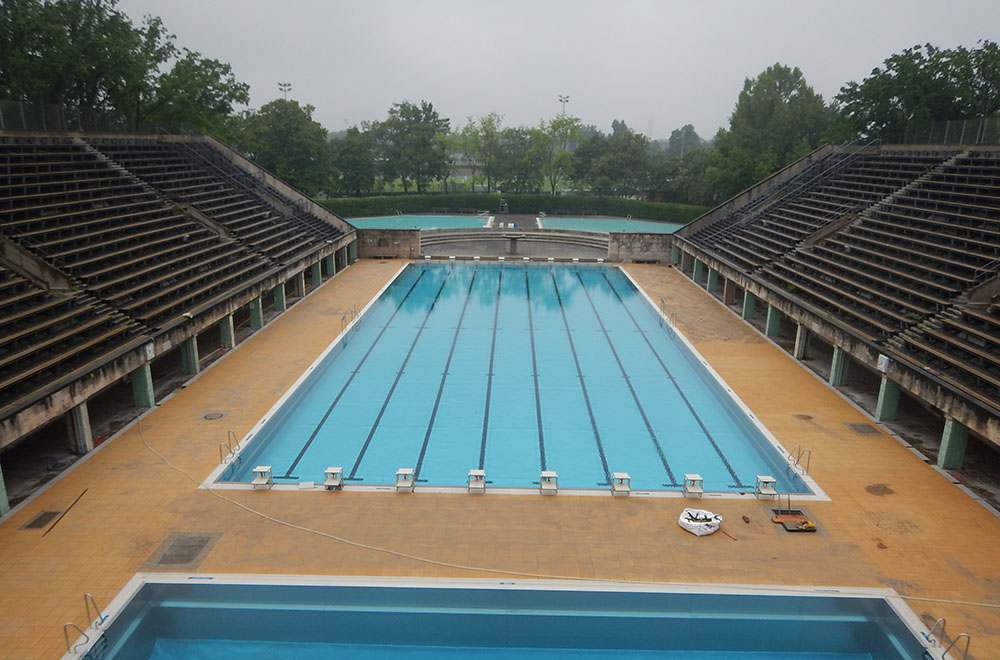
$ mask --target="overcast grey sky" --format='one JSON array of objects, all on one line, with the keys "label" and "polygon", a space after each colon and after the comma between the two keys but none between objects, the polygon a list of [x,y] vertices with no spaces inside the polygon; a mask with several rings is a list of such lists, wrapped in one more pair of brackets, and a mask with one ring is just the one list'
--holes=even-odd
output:
[{"label": "overcast grey sky", "polygon": [[456,128],[468,118],[498,111],[507,125],[533,125],[560,112],[558,94],[570,95],[567,112],[608,132],[615,117],[653,138],[667,137],[672,129],[691,122],[704,138],[726,124],[744,82],[775,62],[801,68],[809,84],[829,101],[846,81],[863,79],[888,56],[914,44],[930,42],[939,47],[974,46],[979,39],[1000,40],[1000,3],[995,0],[878,0],[790,1],[632,0],[120,0],[119,8],[138,24],[145,14],[159,15],[180,45],[231,64],[237,77],[251,86],[251,108],[278,97],[277,81],[292,83],[290,98],[315,106],[314,118],[330,130],[383,118],[393,102],[429,100]]}]

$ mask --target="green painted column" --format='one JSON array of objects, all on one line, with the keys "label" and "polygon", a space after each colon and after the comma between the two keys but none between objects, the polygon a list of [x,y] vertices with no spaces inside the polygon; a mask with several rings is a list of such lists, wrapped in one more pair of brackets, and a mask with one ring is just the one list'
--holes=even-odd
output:
[{"label": "green painted column", "polygon": [[754,318],[757,298],[756,296],[749,291],[745,289],[741,317],[744,319],[749,319]]},{"label": "green painted column", "polygon": [[220,341],[223,348],[228,349],[235,348],[236,342],[234,323],[232,314],[226,314],[218,323],[220,337]]},{"label": "green painted column", "polygon": [[260,330],[264,325],[264,321],[262,305],[262,301],[260,297],[258,297],[251,300],[249,304],[250,322],[251,328],[254,330]]},{"label": "green painted column", "polygon": [[273,305],[273,309],[279,312],[284,312],[287,308],[285,283],[283,282],[277,285],[273,290],[273,294],[274,300]]},{"label": "green painted column", "polygon": [[767,310],[765,326],[765,335],[769,337],[774,337],[778,335],[780,328],[780,322],[782,318],[782,314],[781,311],[772,305],[769,305]]},{"label": "green painted column", "polygon": [[335,258],[333,253],[322,258],[322,269],[324,273],[327,277],[331,277],[336,274],[335,262]]},{"label": "green painted column", "polygon": [[10,506],[2,471],[2,466],[0,466],[0,516],[5,515],[10,511]]},{"label": "green painted column", "polygon": [[200,359],[196,336],[192,336],[182,341],[180,345],[182,368],[183,373],[192,375],[200,372]]},{"label": "green painted column", "polygon": [[706,288],[709,292],[713,293],[717,291],[719,287],[719,275],[720,275],[718,271],[710,268],[708,271],[707,284]]},{"label": "green painted column", "polygon": [[795,342],[793,352],[793,357],[800,360],[806,357],[809,341],[809,331],[803,324],[798,324],[796,328]]},{"label": "green painted column", "polygon": [[694,263],[692,280],[693,279],[695,283],[700,284],[705,277],[705,264],[701,260],[695,259]]},{"label": "green painted column", "polygon": [[305,296],[306,291],[305,278],[305,271],[300,271],[294,275],[292,279],[293,285],[294,296],[301,297]]},{"label": "green painted column", "polygon": [[958,469],[962,465],[966,448],[968,432],[965,426],[953,419],[946,419],[942,435],[942,439],[937,462],[938,466],[945,469]]},{"label": "green painted column", "polygon": [[891,421],[896,419],[898,404],[900,393],[900,387],[898,383],[883,375],[881,380],[875,413],[875,419],[880,422],[887,421]]},{"label": "green painted column", "polygon": [[850,361],[850,355],[841,348],[834,346],[829,379],[829,383],[835,387],[845,386],[847,384]]},{"label": "green painted column", "polygon": [[130,377],[136,406],[142,408],[152,408],[155,404],[155,399],[150,363],[145,363],[130,373]]},{"label": "green painted column", "polygon": [[348,262],[352,263],[358,259],[358,253],[357,240],[351,242],[348,246]]},{"label": "green painted column", "polygon": [[675,244],[671,244],[671,265],[675,266],[680,263],[681,259],[681,253],[680,248]]},{"label": "green painted column", "polygon": [[319,286],[322,282],[321,263],[316,262],[310,266],[310,284],[314,286]]},{"label": "green painted column", "polygon": [[67,413],[67,426],[69,446],[70,450],[77,454],[83,455],[93,450],[94,446],[93,437],[88,408],[86,402],[82,402]]}]

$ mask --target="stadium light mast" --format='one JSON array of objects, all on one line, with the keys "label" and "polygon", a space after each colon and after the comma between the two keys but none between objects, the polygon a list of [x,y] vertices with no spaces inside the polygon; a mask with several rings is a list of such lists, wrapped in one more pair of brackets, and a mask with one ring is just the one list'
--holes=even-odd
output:
[{"label": "stadium light mast", "polygon": [[283,93],[285,101],[287,97],[288,92],[292,90],[292,84],[285,82],[277,82],[279,90]]},{"label": "stadium light mast", "polygon": [[565,109],[566,103],[568,103],[570,99],[569,95],[558,95],[558,99],[562,106],[562,113],[561,111],[562,116],[565,116]]}]

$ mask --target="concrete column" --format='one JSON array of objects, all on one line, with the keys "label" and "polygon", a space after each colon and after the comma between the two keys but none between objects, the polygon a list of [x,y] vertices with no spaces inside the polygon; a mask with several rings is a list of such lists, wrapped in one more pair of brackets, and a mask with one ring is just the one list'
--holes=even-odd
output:
[{"label": "concrete column", "polygon": [[963,463],[967,442],[967,427],[952,419],[946,419],[942,435],[942,439],[937,461],[938,466],[945,469],[959,469]]},{"label": "concrete column", "polygon": [[333,253],[322,258],[322,269],[324,273],[327,277],[331,277],[336,274],[335,262],[335,258]]},{"label": "concrete column", "polygon": [[847,384],[850,361],[850,355],[841,348],[834,346],[829,379],[829,383],[835,387],[845,386]]},{"label": "concrete column", "polygon": [[283,282],[277,285],[273,290],[274,298],[273,309],[279,312],[284,312],[287,308],[285,283]]},{"label": "concrete column", "polygon": [[709,268],[708,272],[707,283],[706,287],[709,292],[713,293],[717,291],[719,287],[719,273],[717,270]]},{"label": "concrete column", "polygon": [[233,318],[233,314],[226,314],[218,323],[221,344],[224,349],[230,349],[234,348],[236,344],[235,339],[235,331]]},{"label": "concrete column", "polygon": [[736,285],[734,281],[730,279],[726,279],[724,282],[723,295],[723,300],[726,305],[731,305],[735,303],[736,297]]},{"label": "concrete column", "polygon": [[796,328],[795,342],[793,352],[793,357],[800,360],[805,358],[807,352],[809,340],[809,331],[803,324],[798,324]]},{"label": "concrete column", "polygon": [[356,240],[348,244],[348,263],[352,263],[358,259],[358,252],[357,241]]},{"label": "concrete column", "polygon": [[2,471],[2,466],[0,466],[0,516],[5,515],[10,511],[10,506]]},{"label": "concrete column", "polygon": [[192,336],[184,340],[180,343],[182,370],[184,374],[197,374],[200,370],[200,359],[196,336]]},{"label": "concrete column", "polygon": [[680,248],[675,244],[671,244],[671,252],[670,263],[675,266],[681,262],[681,253]]},{"label": "concrete column", "polygon": [[693,274],[692,278],[695,283],[700,284],[705,276],[705,264],[701,260],[695,259],[693,269]]},{"label": "concrete column", "polygon": [[765,326],[765,335],[769,337],[774,337],[778,335],[780,328],[780,323],[782,316],[781,311],[772,305],[769,305],[767,311]]},{"label": "concrete column", "polygon": [[306,291],[305,278],[305,271],[300,271],[292,277],[294,295],[301,297],[305,296]]},{"label": "concrete column", "polygon": [[89,417],[87,402],[83,402],[68,411],[66,419],[70,450],[77,454],[83,455],[94,449],[92,430]]},{"label": "concrete column", "polygon": [[755,310],[757,297],[749,291],[745,289],[741,317],[744,319],[751,319],[755,314]]},{"label": "concrete column", "polygon": [[322,283],[322,279],[321,266],[320,262],[316,262],[310,266],[310,282],[313,286],[317,286]]},{"label": "concrete column", "polygon": [[250,322],[251,328],[254,330],[258,330],[264,326],[262,303],[260,296],[251,300],[249,304]]},{"label": "concrete column", "polygon": [[142,408],[152,408],[155,404],[155,398],[152,378],[150,364],[146,363],[131,372],[130,377],[136,406]]},{"label": "concrete column", "polygon": [[891,421],[896,419],[900,390],[899,384],[883,375],[881,381],[875,413],[875,419],[880,422],[887,421]]}]

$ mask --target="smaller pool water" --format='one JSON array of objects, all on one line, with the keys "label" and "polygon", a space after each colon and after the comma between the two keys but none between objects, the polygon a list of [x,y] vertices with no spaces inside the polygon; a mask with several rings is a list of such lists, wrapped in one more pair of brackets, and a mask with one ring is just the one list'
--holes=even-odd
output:
[{"label": "smaller pool water", "polygon": [[662,222],[608,217],[579,217],[547,216],[539,219],[539,227],[545,229],[579,231],[602,233],[618,232],[635,233],[672,233],[685,225]]},{"label": "smaller pool water", "polygon": [[476,216],[407,215],[352,218],[347,221],[357,228],[367,229],[371,228],[382,229],[420,229],[424,230],[439,229],[479,228],[486,226],[487,218]]}]

